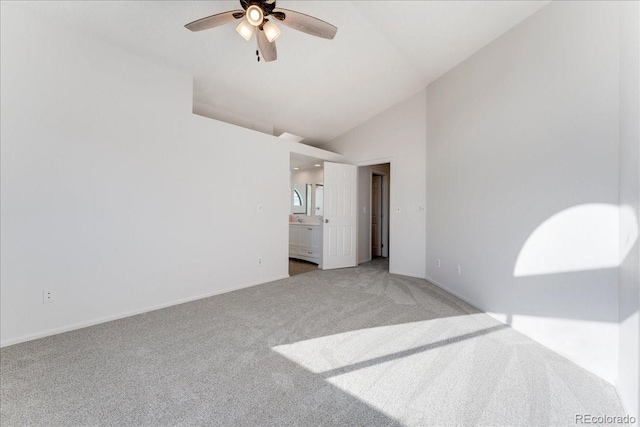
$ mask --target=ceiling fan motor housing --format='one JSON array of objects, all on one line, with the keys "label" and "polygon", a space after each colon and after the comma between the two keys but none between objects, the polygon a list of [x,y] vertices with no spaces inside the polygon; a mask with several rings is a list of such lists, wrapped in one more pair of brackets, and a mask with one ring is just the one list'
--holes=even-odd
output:
[{"label": "ceiling fan motor housing", "polygon": [[245,10],[252,5],[255,5],[261,8],[263,12],[265,17],[272,13],[276,6],[276,0],[240,0],[240,3],[244,10]]}]

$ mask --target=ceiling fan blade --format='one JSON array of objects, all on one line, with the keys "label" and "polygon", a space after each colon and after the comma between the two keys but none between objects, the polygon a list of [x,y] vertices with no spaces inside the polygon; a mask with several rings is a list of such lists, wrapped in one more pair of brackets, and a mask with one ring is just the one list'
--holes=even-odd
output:
[{"label": "ceiling fan blade", "polygon": [[333,39],[337,32],[337,28],[331,24],[311,16],[298,12],[280,8],[276,8],[272,13],[273,17],[283,24],[289,27],[308,34],[319,37],[329,39]]},{"label": "ceiling fan blade", "polygon": [[275,42],[269,42],[263,30],[259,29],[256,32],[259,49],[265,62],[269,62],[273,61],[277,59],[277,51]]},{"label": "ceiling fan blade", "polygon": [[234,10],[226,12],[217,14],[210,16],[197,20],[185,25],[186,28],[194,32],[208,29],[223,25],[241,18],[245,16],[245,11],[241,10]]}]

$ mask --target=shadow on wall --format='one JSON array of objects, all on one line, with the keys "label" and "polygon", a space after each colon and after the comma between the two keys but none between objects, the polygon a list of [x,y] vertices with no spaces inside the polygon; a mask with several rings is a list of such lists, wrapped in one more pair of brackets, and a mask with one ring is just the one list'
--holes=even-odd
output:
[{"label": "shadow on wall", "polygon": [[[522,246],[516,261],[513,276],[519,278],[546,275],[557,275],[561,277],[570,273],[579,278],[581,274],[590,274],[597,270],[607,270],[619,268],[638,241],[638,222],[632,207],[601,203],[592,203],[573,206],[555,214],[539,225]],[[634,312],[620,313],[620,319],[596,319],[617,322],[625,319]],[[554,294],[551,288],[549,294]]]},{"label": "shadow on wall", "polygon": [[[627,206],[621,207],[609,204],[583,204],[566,209],[552,216],[539,226],[529,237],[522,248],[515,264],[514,277],[518,277],[602,269],[618,267],[624,260],[638,239],[637,221],[632,208]],[[623,245],[619,248],[619,221],[625,236]]]}]

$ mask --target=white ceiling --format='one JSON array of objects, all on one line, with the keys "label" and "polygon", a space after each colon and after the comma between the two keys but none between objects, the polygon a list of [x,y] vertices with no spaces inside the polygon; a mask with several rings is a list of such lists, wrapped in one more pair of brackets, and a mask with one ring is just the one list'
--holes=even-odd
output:
[{"label": "white ceiling", "polygon": [[296,168],[302,170],[307,169],[314,168],[317,163],[323,165],[324,161],[315,157],[304,155],[299,153],[291,152],[290,155],[290,165],[291,169]]},{"label": "white ceiling", "polygon": [[312,15],[336,25],[339,30],[334,40],[316,38],[281,25],[282,34],[277,41],[278,60],[270,63],[256,62],[255,41],[247,43],[236,33],[234,23],[194,34],[182,27],[193,20],[240,7],[237,1],[95,1],[23,2],[24,6],[54,24],[70,28],[157,61],[186,70],[194,75],[194,101],[214,108],[272,125],[275,135],[286,131],[306,138],[303,142],[319,146],[426,87],[431,82],[549,2],[534,1],[296,1],[278,0],[278,6]]}]

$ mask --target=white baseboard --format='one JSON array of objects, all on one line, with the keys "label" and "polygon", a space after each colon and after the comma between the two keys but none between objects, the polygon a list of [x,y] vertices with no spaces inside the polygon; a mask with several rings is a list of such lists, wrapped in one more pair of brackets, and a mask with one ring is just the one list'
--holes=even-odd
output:
[{"label": "white baseboard", "polygon": [[7,340],[0,341],[0,348],[54,335],[100,324],[149,312],[202,299],[234,291],[288,278],[289,274],[281,276],[241,285],[220,290],[202,295],[182,299],[145,308],[91,320],[80,322],[60,328],[56,328],[41,332]]},{"label": "white baseboard", "polygon": [[[476,303],[470,300],[457,292],[452,290],[448,287],[443,285],[428,277],[424,279],[445,291],[453,295],[458,298],[477,309],[495,318],[494,316],[493,316],[483,308]],[[507,324],[500,319],[496,319],[503,323]]]}]

